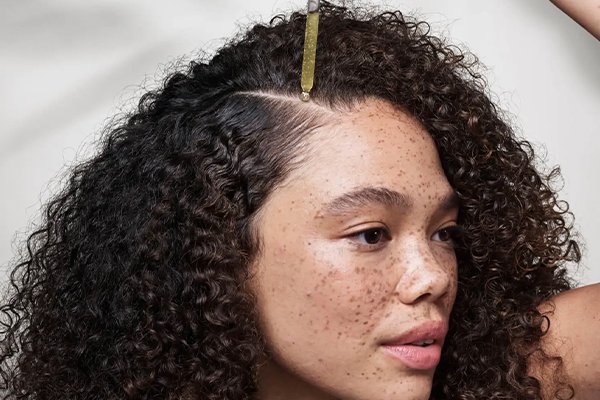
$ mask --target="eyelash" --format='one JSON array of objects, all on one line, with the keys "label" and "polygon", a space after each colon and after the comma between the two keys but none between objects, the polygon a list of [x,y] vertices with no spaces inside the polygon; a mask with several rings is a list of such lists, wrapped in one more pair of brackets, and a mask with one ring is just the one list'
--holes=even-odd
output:
[{"label": "eyelash", "polygon": [[[459,225],[453,225],[441,229],[436,232],[436,235],[444,231],[449,234],[449,240],[442,240],[442,242],[451,242],[451,246],[456,249],[457,241],[461,236],[464,232],[464,228]],[[362,235],[373,232],[382,231],[382,236],[386,236],[387,240],[391,240],[389,232],[384,228],[378,227],[376,228],[371,228],[360,231],[355,233],[348,236],[349,239],[356,239]],[[372,250],[376,249],[382,246],[382,242],[380,240],[376,243],[361,243],[353,242],[353,245],[360,248],[364,248]]]}]

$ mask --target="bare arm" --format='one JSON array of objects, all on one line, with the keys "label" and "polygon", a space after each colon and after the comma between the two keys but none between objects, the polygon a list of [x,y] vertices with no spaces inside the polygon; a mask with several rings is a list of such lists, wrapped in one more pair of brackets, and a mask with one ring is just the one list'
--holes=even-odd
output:
[{"label": "bare arm", "polygon": [[550,0],[554,4],[600,41],[600,0]]},{"label": "bare arm", "polygon": [[[550,327],[547,334],[542,340],[542,348],[551,355],[558,355],[562,357],[566,374],[575,391],[575,400],[595,400],[600,399],[600,284],[594,284],[565,292],[557,296],[547,303],[540,306],[540,311],[550,319]],[[551,378],[553,372],[548,367],[537,369],[533,365],[534,374],[542,383],[542,388],[545,393],[544,398],[554,398],[550,395],[554,390]],[[553,311],[552,303],[555,307]]]}]

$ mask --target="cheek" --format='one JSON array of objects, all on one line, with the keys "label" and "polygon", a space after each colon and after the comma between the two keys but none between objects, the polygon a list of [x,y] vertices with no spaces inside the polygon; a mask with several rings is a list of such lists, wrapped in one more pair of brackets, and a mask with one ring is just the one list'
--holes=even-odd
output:
[{"label": "cheek", "polygon": [[336,250],[307,241],[306,246],[294,247],[284,245],[274,248],[270,254],[266,253],[260,266],[262,272],[259,276],[259,309],[267,331],[280,338],[285,334],[290,339],[311,341],[318,336],[321,344],[326,336],[332,339],[348,339],[364,345],[364,337],[372,331],[382,312],[387,299],[386,294],[393,290],[393,283],[388,281],[386,272],[381,268],[359,264],[349,256],[347,251]]},{"label": "cheek", "polygon": [[382,312],[387,301],[387,295],[393,288],[392,283],[387,281],[383,269],[371,266],[366,266],[347,260],[340,256],[335,261],[323,260],[317,261],[316,265],[319,270],[314,272],[318,282],[311,290],[311,305],[317,313],[325,318],[325,329],[335,330],[335,335],[339,338],[345,337],[358,339],[367,335],[372,331]]}]

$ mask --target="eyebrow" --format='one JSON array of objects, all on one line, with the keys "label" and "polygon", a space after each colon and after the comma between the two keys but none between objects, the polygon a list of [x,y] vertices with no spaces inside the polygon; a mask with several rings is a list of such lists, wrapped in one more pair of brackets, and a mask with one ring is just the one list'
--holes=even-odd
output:
[{"label": "eyebrow", "polygon": [[[409,209],[414,206],[414,199],[405,194],[383,187],[375,187],[370,186],[359,188],[343,194],[326,203],[321,212],[322,214],[339,215],[344,215],[350,213],[357,208],[363,207],[374,203],[392,208]],[[437,208],[440,211],[446,211],[458,208],[460,203],[459,198],[455,191],[450,191],[442,197]]]}]

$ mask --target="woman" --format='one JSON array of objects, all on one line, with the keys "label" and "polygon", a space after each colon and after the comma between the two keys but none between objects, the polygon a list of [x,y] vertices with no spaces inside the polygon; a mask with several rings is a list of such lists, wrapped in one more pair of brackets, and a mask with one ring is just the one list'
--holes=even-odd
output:
[{"label": "woman", "polygon": [[566,209],[559,203],[548,178],[534,169],[530,143],[517,140],[486,95],[473,58],[427,34],[427,24],[406,21],[400,13],[362,14],[326,4],[322,6],[315,83],[309,103],[298,99],[305,19],[301,13],[275,18],[269,26],[257,25],[242,38],[222,48],[212,60],[193,62],[187,70],[170,75],[161,89],[144,95],[136,112],[109,131],[97,156],[73,169],[68,187],[48,205],[43,225],[29,237],[27,255],[12,274],[13,290],[3,306],[2,375],[6,398],[51,399],[268,399],[443,399],[530,399],[595,390],[581,365],[546,343],[549,300],[570,288],[564,263],[580,259],[579,247],[573,239]]}]

